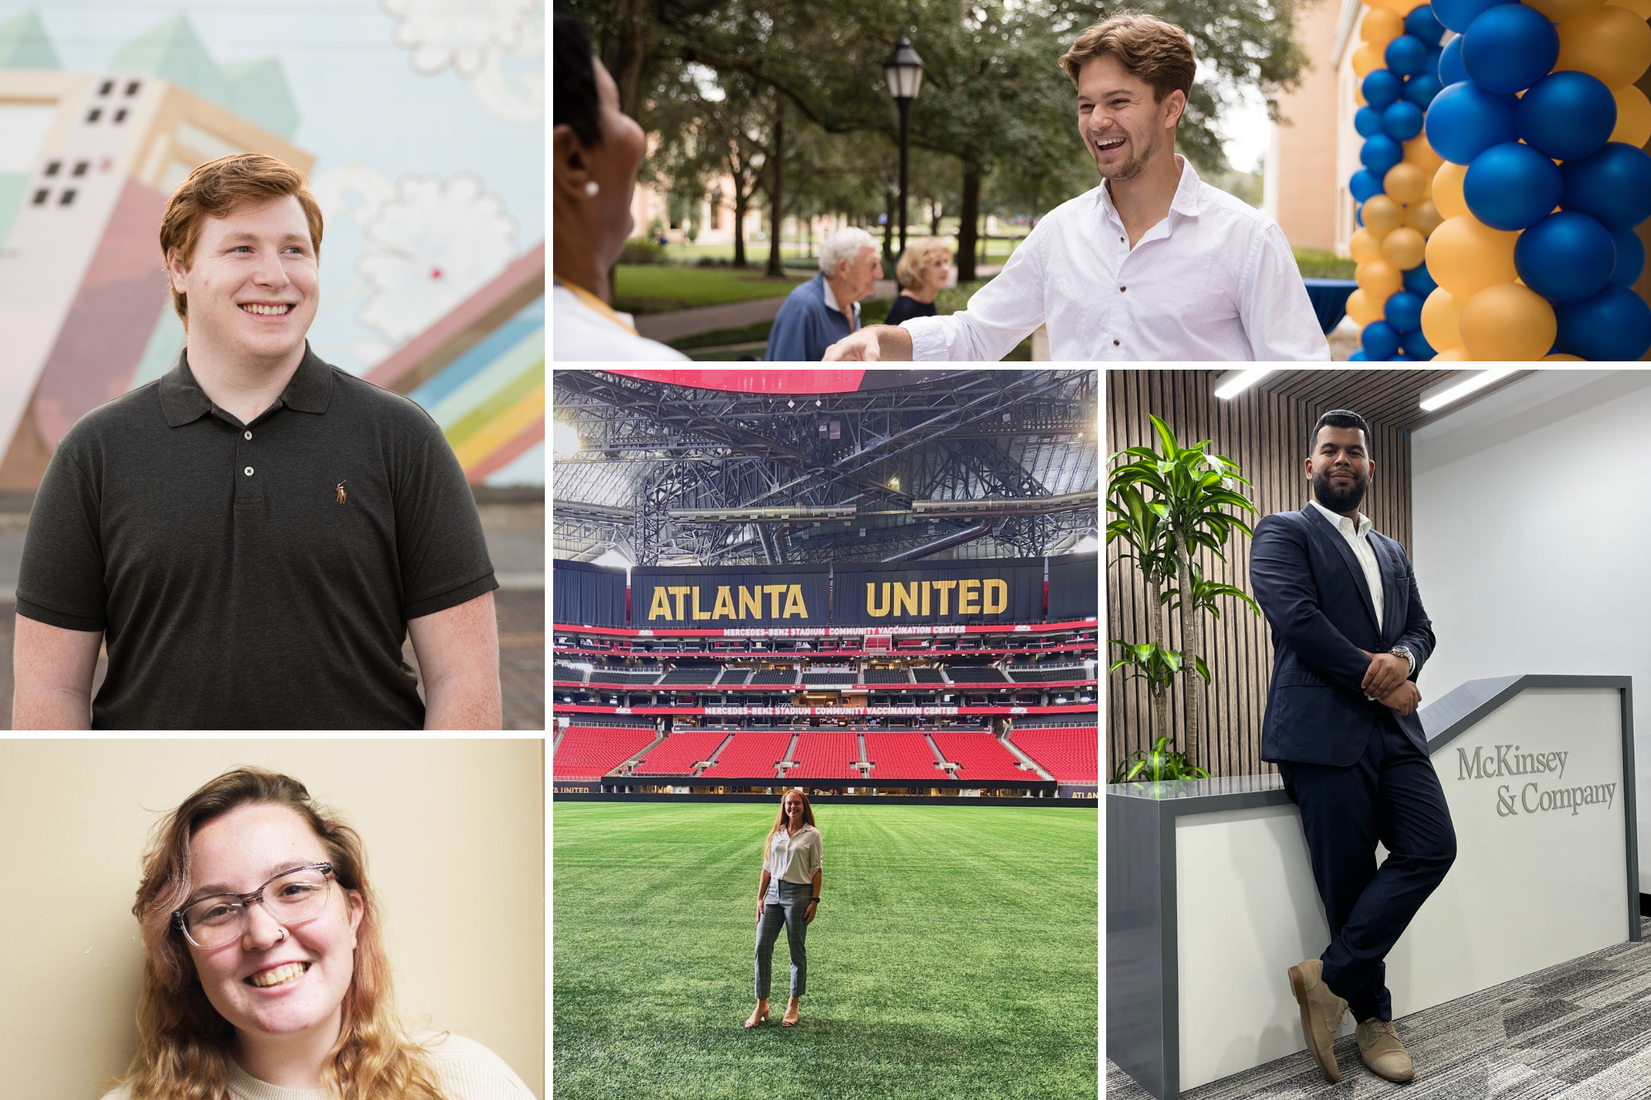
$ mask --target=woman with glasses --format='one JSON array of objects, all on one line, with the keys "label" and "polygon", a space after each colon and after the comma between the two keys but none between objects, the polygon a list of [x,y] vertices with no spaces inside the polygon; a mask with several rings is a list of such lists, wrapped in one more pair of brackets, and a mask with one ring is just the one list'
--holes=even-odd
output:
[{"label": "woman with glasses", "polygon": [[765,843],[757,912],[756,971],[756,1008],[744,1026],[755,1028],[769,1018],[768,998],[771,988],[772,955],[781,924],[786,929],[790,959],[789,1005],[780,1023],[788,1028],[797,1024],[806,983],[806,928],[816,916],[822,877],[822,843],[807,796],[801,789],[792,789],[783,796],[781,807]]},{"label": "woman with glasses", "polygon": [[533,1095],[502,1059],[477,1043],[450,1035],[417,1042],[405,1032],[393,1009],[389,966],[379,932],[379,903],[365,877],[365,852],[359,836],[289,777],[257,769],[237,769],[208,782],[161,822],[148,852],[135,908],[146,953],[138,1011],[139,1049],[121,1086],[104,1100],[526,1100]]}]

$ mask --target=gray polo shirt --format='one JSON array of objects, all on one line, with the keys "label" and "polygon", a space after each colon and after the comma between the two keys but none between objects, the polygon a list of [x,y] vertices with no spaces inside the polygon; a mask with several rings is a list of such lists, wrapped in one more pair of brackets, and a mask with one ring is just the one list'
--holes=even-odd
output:
[{"label": "gray polo shirt", "polygon": [[276,403],[247,426],[211,402],[192,377],[185,354],[171,372],[84,415],[61,440],[39,488],[26,536],[17,600],[18,613],[52,626],[105,633],[109,670],[93,704],[93,728],[420,728],[424,719],[413,672],[400,656],[407,620],[455,606],[497,587],[474,503],[461,468],[439,427],[415,403],[322,362],[308,347],[303,361]]}]

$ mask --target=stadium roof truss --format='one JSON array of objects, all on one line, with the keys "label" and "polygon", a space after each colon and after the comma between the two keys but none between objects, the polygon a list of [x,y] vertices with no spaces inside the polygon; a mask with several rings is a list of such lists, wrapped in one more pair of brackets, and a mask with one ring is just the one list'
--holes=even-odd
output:
[{"label": "stadium roof truss", "polygon": [[[577,454],[555,454],[552,469],[552,554],[589,561],[614,548],[635,564],[766,564],[889,559],[898,556],[994,557],[1068,552],[1098,529],[1097,370],[978,369],[936,371],[932,379],[894,389],[790,397],[687,388],[595,370],[553,371],[553,417],[580,437]],[[914,513],[914,503],[939,502],[939,515]]]}]

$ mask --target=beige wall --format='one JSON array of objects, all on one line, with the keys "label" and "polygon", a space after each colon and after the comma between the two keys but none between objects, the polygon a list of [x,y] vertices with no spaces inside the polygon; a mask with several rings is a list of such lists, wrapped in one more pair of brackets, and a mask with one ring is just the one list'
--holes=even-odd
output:
[{"label": "beige wall", "polygon": [[[8,883],[0,920],[7,989],[0,1001],[0,1055],[6,1100],[95,1100],[127,1064],[135,1045],[133,1018],[142,958],[132,907],[144,843],[153,824],[205,781],[235,765],[250,764],[286,772],[303,782],[315,798],[339,811],[366,841],[371,877],[385,910],[385,933],[402,1015],[409,1024],[468,1036],[498,1052],[541,1097],[545,1097],[544,741],[540,740],[110,740],[0,739],[0,863]],[[433,877],[444,884],[438,904],[419,904]]]},{"label": "beige wall", "polygon": [[[1338,75],[1332,63],[1336,26],[1341,7],[1340,0],[1319,0],[1311,5],[1298,5],[1296,12],[1296,39],[1310,60],[1299,87],[1279,98],[1281,116],[1289,123],[1277,126],[1276,219],[1293,248],[1333,249],[1336,243]],[[1275,209],[1269,196],[1268,210]]]}]

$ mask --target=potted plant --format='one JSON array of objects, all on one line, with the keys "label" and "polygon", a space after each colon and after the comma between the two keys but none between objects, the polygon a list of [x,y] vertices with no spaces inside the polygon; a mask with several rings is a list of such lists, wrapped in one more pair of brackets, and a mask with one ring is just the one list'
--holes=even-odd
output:
[{"label": "potted plant", "polygon": [[[1175,677],[1191,669],[1196,675],[1184,675],[1185,752],[1159,758],[1160,763],[1198,773],[1197,740],[1203,685],[1211,679],[1202,644],[1200,610],[1220,615],[1214,601],[1224,596],[1238,596],[1258,615],[1259,606],[1236,586],[1206,581],[1191,555],[1201,546],[1225,561],[1224,548],[1234,529],[1250,534],[1252,529],[1228,508],[1258,514],[1258,510],[1236,487],[1250,485],[1230,458],[1208,453],[1209,439],[1183,448],[1161,418],[1149,416],[1163,451],[1142,445],[1111,454],[1109,464],[1127,456],[1133,460],[1115,468],[1109,478],[1108,511],[1118,517],[1107,524],[1108,545],[1121,538],[1131,552],[1120,555],[1120,560],[1133,560],[1146,585],[1149,605],[1149,641],[1143,645],[1112,639],[1125,653],[1113,669],[1127,664],[1148,681],[1154,709],[1154,748],[1146,756],[1173,750],[1167,722],[1167,698]],[[1179,612],[1180,650],[1167,647],[1162,611],[1166,605]]]}]

